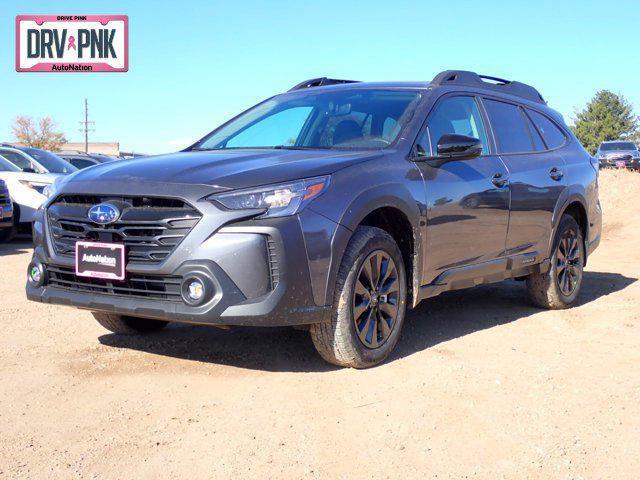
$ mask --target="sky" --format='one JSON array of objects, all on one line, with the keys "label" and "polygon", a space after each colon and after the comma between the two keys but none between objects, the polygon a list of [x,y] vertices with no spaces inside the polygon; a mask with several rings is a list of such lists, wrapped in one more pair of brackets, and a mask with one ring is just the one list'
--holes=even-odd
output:
[{"label": "sky", "polygon": [[[399,80],[429,80],[442,69],[463,69],[533,84],[569,124],[577,109],[582,109],[597,90],[606,89],[625,95],[640,114],[640,57],[636,39],[640,32],[640,4],[636,1],[587,2],[583,0],[495,1],[325,0],[318,2],[184,0],[180,1],[1,0],[0,15],[0,141],[14,141],[10,126],[17,115],[51,116],[70,141],[84,141],[79,122],[83,119],[84,98],[88,98],[90,119],[96,122],[89,141],[120,142],[120,150],[159,153],[181,150],[235,114],[306,79],[322,76],[372,81]],[[15,71],[15,16],[21,14],[87,15],[92,14],[125,14],[129,16],[129,71],[125,73],[40,73]]]}]

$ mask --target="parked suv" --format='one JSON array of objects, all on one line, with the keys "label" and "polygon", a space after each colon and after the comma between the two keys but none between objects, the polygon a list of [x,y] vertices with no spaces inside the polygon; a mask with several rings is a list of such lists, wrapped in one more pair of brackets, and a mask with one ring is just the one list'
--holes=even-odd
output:
[{"label": "parked suv", "polygon": [[600,144],[596,155],[599,160],[601,168],[622,168],[634,170],[640,170],[640,152],[635,144],[629,141],[605,141]]},{"label": "parked suv", "polygon": [[0,243],[11,240],[15,234],[16,228],[14,221],[14,217],[13,204],[6,184],[4,180],[0,179]]},{"label": "parked suv", "polygon": [[30,300],[76,306],[93,311],[96,319],[111,332],[132,334],[156,331],[170,322],[231,326],[309,326],[312,341],[323,359],[340,366],[367,367],[382,362],[397,344],[407,309],[442,292],[512,278],[525,280],[534,303],[547,309],[567,308],[577,302],[587,258],[599,243],[601,227],[597,165],[535,89],[522,83],[480,76],[468,71],[445,71],[427,83],[364,83],[323,78],[307,81],[240,114],[182,152],[94,167],[60,179],[35,224],[36,248],[28,271],[27,294]]}]

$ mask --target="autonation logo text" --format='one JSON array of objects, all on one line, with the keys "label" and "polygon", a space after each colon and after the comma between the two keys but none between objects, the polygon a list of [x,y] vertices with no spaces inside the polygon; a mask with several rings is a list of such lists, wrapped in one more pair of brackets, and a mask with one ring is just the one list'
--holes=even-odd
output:
[{"label": "autonation logo text", "polygon": [[16,70],[22,72],[30,71],[45,72],[103,72],[107,71],[122,72],[128,71],[128,17],[124,15],[95,15],[75,16],[53,15],[18,15],[16,19]]}]

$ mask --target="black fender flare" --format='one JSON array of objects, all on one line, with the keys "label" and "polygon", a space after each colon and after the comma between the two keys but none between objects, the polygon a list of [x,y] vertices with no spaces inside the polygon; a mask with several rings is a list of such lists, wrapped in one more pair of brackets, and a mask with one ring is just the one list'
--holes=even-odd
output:
[{"label": "black fender flare", "polygon": [[[353,232],[370,213],[380,208],[390,207],[395,208],[404,214],[412,227],[413,241],[412,269],[413,275],[411,281],[414,305],[420,284],[422,273],[423,249],[423,240],[420,227],[422,214],[418,203],[405,186],[397,182],[375,186],[361,192],[351,202],[337,222],[349,230],[349,236],[335,243],[335,251],[344,252]],[[342,252],[331,265],[330,280],[330,290],[328,298],[332,298],[335,281],[339,267],[342,261]]]},{"label": "black fender flare", "polygon": [[[568,187],[563,191],[556,204],[552,217],[552,233],[548,242],[547,257],[548,258],[552,257],[553,239],[554,239],[562,216],[570,204],[579,203],[584,210],[587,217],[587,221],[585,227],[585,232],[583,240],[585,244],[585,256],[587,253],[587,248],[589,235],[588,208],[584,188],[578,185],[573,185],[575,186]],[[586,256],[585,258],[585,265],[586,263]]]}]

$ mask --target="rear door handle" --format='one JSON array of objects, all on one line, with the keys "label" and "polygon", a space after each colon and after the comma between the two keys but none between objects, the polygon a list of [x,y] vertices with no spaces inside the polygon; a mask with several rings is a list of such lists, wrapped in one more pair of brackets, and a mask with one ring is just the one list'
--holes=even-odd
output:
[{"label": "rear door handle", "polygon": [[500,173],[496,173],[492,178],[492,182],[496,187],[501,188],[505,186],[509,181],[508,176],[504,175]]},{"label": "rear door handle", "polygon": [[549,173],[550,178],[556,181],[558,181],[562,179],[564,174],[561,170],[556,167],[552,167]]}]

